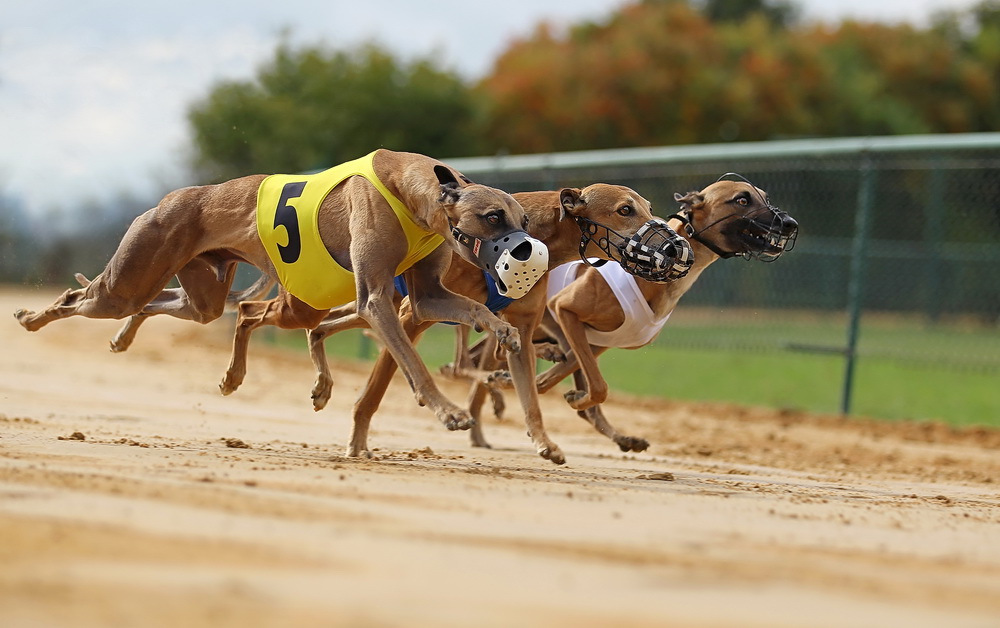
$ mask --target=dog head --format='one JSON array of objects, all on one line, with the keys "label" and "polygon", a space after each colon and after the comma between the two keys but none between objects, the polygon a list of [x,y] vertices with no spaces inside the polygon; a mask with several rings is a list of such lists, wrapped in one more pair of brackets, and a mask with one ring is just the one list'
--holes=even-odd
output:
[{"label": "dog head", "polygon": [[689,243],[669,227],[666,222],[652,215],[650,202],[634,191],[621,185],[594,184],[581,190],[567,188],[560,191],[561,210],[575,219],[581,230],[580,255],[586,262],[590,256],[616,261],[628,272],[638,277],[654,282],[670,282],[686,275],[693,262],[693,255]]},{"label": "dog head", "polygon": [[493,278],[501,295],[516,299],[526,294],[548,268],[548,251],[544,243],[530,236],[526,231],[529,219],[521,205],[508,193],[487,186],[472,183],[463,177],[460,183],[451,170],[443,166],[435,166],[440,188],[442,205],[447,215],[453,246],[461,257],[483,269]]},{"label": "dog head", "polygon": [[798,233],[798,223],[787,213],[772,205],[766,192],[742,178],[739,180],[719,180],[701,191],[674,195],[675,200],[681,204],[681,210],[674,216],[685,222],[685,236],[701,243],[722,258],[737,256],[765,261],[774,261],[784,252],[793,248]]}]

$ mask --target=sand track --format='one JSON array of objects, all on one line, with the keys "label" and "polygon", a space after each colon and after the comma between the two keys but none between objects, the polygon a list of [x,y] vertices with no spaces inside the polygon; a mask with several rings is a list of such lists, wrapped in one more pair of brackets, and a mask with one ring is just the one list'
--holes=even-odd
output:
[{"label": "sand track", "polygon": [[[547,426],[569,459],[561,468],[534,455],[511,397],[509,419],[485,426],[494,450],[468,448],[466,434],[448,432],[415,403],[399,378],[373,425],[374,460],[345,459],[351,407],[366,374],[365,365],[335,364],[335,394],[326,410],[314,414],[308,397],[313,378],[307,357],[256,345],[245,386],[228,398],[216,389],[228,359],[230,320],[203,326],[163,318],[150,321],[127,354],[110,354],[107,343],[118,323],[72,318],[29,335],[9,316],[16,308],[47,306],[55,293],[8,289],[0,294],[0,341],[0,622],[1,626],[511,626],[1000,626],[1000,432],[830,418],[728,405],[654,401],[613,395],[607,414],[627,432],[651,440],[649,453],[623,454],[576,417],[555,393],[544,398]],[[450,398],[464,400],[464,387],[443,384]]]}]

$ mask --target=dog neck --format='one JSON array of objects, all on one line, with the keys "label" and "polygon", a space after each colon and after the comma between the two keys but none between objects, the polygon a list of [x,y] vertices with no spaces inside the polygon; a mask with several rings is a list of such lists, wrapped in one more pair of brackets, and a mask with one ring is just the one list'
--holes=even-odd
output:
[{"label": "dog neck", "polygon": [[[683,278],[669,283],[658,283],[637,279],[637,283],[644,297],[658,319],[664,317],[675,308],[680,299],[694,284],[704,270],[721,257],[699,241],[693,239],[689,239],[694,257],[694,262],[691,268]],[[667,222],[677,233],[683,233],[683,225],[680,220],[673,219]]]},{"label": "dog neck", "polygon": [[540,192],[517,193],[513,196],[521,204],[529,218],[528,231],[530,235],[542,241],[549,250],[549,269],[579,258],[580,228],[572,218],[561,209],[559,191],[542,191]]}]

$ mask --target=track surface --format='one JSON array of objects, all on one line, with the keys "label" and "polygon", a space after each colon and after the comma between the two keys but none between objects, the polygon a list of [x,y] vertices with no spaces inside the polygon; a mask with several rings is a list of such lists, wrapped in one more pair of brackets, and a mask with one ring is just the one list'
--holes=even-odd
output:
[{"label": "track surface", "polygon": [[[242,627],[255,626],[822,626],[1000,627],[1000,433],[856,421],[719,405],[651,401],[614,396],[606,411],[626,432],[652,441],[648,453],[625,455],[578,419],[556,393],[543,398],[547,424],[569,459],[559,468],[533,454],[514,397],[508,397],[510,418],[485,426],[494,450],[470,449],[465,433],[449,433],[418,406],[399,377],[373,426],[374,460],[344,459],[351,406],[367,374],[363,365],[336,364],[334,397],[325,411],[314,414],[308,397],[313,378],[307,357],[255,345],[245,386],[225,399],[216,388],[228,359],[230,320],[203,326],[164,318],[150,320],[129,352],[117,356],[106,349],[117,322],[70,319],[29,335],[10,315],[17,307],[42,308],[56,296],[51,291],[0,291],[0,474],[0,624],[6,628],[44,626]],[[464,400],[465,387],[443,384],[451,399]]]}]

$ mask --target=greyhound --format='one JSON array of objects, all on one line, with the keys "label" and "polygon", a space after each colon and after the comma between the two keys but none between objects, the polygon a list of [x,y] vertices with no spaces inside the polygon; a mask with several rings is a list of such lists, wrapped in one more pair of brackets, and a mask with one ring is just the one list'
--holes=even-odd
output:
[{"label": "greyhound", "polygon": [[[356,300],[358,314],[377,332],[403,370],[419,404],[428,406],[449,429],[466,429],[473,423],[469,414],[448,400],[439,390],[401,326],[393,302],[393,277],[406,270],[412,287],[412,306],[423,320],[454,320],[491,331],[509,351],[521,348],[517,329],[503,322],[479,302],[451,293],[440,282],[453,253],[480,267],[483,261],[462,243],[471,240],[493,243],[509,237],[525,243],[527,217],[519,204],[506,192],[473,183],[443,163],[423,155],[379,149],[364,157],[333,168],[316,177],[296,175],[249,176],[214,185],[184,188],[173,192],[133,222],[103,272],[82,288],[67,291],[40,313],[21,309],[14,315],[26,330],[35,331],[55,320],[75,315],[112,319],[163,314],[207,324],[222,314],[238,262],[249,263],[296,295],[288,299],[289,309],[309,329],[320,323],[330,307]],[[181,288],[164,289],[175,275]]]},{"label": "greyhound", "polygon": [[[615,261],[640,275],[666,281],[686,272],[692,262],[690,245],[662,221],[653,218],[649,202],[633,190],[622,186],[595,184],[581,190],[566,188],[559,191],[515,193],[514,197],[530,216],[529,231],[544,242],[549,251],[549,266],[554,267],[580,255]],[[511,378],[524,412],[528,433],[540,456],[557,464],[565,463],[565,455],[545,432],[535,386],[535,352],[527,349],[508,353]],[[368,454],[367,438],[371,419],[386,391],[396,365],[391,354],[383,349],[378,358],[361,397],[355,405],[353,429],[347,454],[352,457]],[[309,334],[310,351],[319,373],[313,392],[314,406],[318,410],[326,404],[331,384],[322,342],[332,333],[357,326],[357,319],[346,305],[342,311],[334,313]],[[507,305],[500,315],[517,328],[521,338],[530,338],[546,306],[544,277],[523,297]],[[481,275],[464,260],[454,257],[444,284],[455,291],[481,301],[487,300],[487,287]],[[417,338],[432,322],[421,321],[405,300],[400,314],[403,326],[410,338]]]},{"label": "greyhound", "polygon": [[[694,284],[706,268],[719,259],[735,257],[773,261],[794,246],[799,225],[792,217],[772,205],[766,193],[745,180],[733,181],[721,179],[698,192],[674,195],[681,209],[669,218],[669,224],[688,239],[694,251],[694,264],[686,275],[671,283],[655,283],[618,272],[615,268],[590,268],[574,262],[549,272],[547,280],[548,306],[539,325],[540,339],[555,339],[564,351],[564,359],[537,376],[538,393],[545,393],[572,373],[575,387],[564,395],[569,404],[601,433],[614,441],[622,451],[642,451],[648,448],[647,440],[622,434],[607,421],[600,406],[607,398],[608,387],[599,369],[596,358],[610,347],[638,349],[654,340],[681,298]],[[486,346],[473,348],[473,362],[482,367],[492,354],[488,336],[481,343]],[[478,420],[469,433],[474,445],[488,446],[481,434],[481,424]],[[469,406],[473,417],[479,417],[480,396]],[[507,382],[504,377],[492,377],[491,383],[501,386]]]}]

